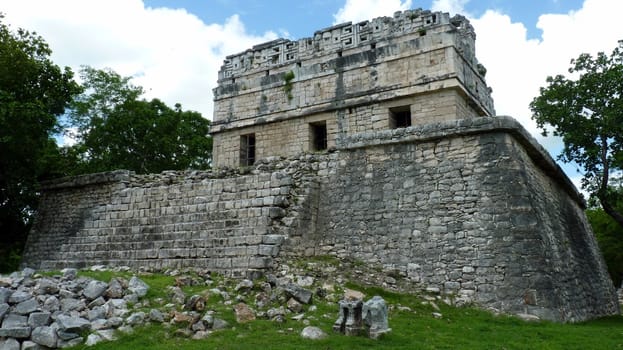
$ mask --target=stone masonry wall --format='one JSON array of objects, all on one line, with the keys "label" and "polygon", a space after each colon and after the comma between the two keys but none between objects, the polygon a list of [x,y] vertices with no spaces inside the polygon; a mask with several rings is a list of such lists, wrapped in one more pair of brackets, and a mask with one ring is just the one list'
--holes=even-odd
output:
[{"label": "stone masonry wall", "polygon": [[234,175],[224,178],[217,178],[222,175],[209,172],[167,172],[155,175],[138,176],[126,171],[103,174],[111,182],[96,182],[102,174],[52,182],[45,187],[39,215],[31,233],[22,263],[35,268],[56,269],[68,266],[77,267],[98,264],[156,269],[168,267],[203,267],[230,274],[237,274],[252,269],[263,269],[269,267],[273,256],[277,254],[283,237],[272,235],[273,220],[283,216],[290,183],[289,178],[281,173]]},{"label": "stone masonry wall", "polygon": [[256,140],[255,151],[256,158],[271,156],[292,157],[311,150],[309,143],[310,123],[326,122],[328,145],[338,142],[339,138],[355,132],[390,129],[390,108],[410,109],[412,125],[448,120],[495,115],[490,91],[484,79],[484,71],[475,58],[474,45],[475,35],[469,21],[460,16],[451,18],[448,13],[415,10],[395,13],[394,17],[383,17],[355,24],[345,23],[316,32],[313,38],[302,39],[296,42],[282,39],[255,46],[243,53],[229,56],[219,72],[218,86],[214,90],[215,107],[211,133],[214,139],[214,165],[218,167],[235,167],[241,165],[241,136],[253,134]]},{"label": "stone masonry wall", "polygon": [[258,161],[250,173],[218,172],[191,172],[138,176],[125,172],[115,173],[97,183],[77,179],[49,184],[44,193],[41,211],[26,250],[24,264],[42,269],[93,264],[126,265],[153,269],[188,266],[206,267],[229,274],[242,274],[248,270],[267,269],[283,259],[314,255],[328,255],[359,260],[403,276],[417,290],[440,293],[462,301],[514,313],[524,313],[559,321],[578,321],[619,312],[616,294],[583,211],[583,201],[567,177],[541,147],[510,117],[453,120],[390,130],[354,133],[337,141],[333,152],[305,154],[289,159],[275,157]]}]

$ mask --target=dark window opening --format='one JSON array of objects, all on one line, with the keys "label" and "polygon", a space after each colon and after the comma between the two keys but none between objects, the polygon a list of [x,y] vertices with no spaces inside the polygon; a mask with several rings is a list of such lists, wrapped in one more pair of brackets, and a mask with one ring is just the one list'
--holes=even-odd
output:
[{"label": "dark window opening", "polygon": [[255,134],[249,134],[240,136],[240,166],[250,166],[255,163],[256,149],[256,145]]},{"label": "dark window opening", "polygon": [[390,116],[389,125],[391,129],[400,128],[405,128],[411,126],[411,115],[410,106],[401,106],[403,107],[390,108],[389,112]]},{"label": "dark window opening", "polygon": [[370,47],[372,50],[376,49],[376,43],[372,43],[370,46]]},{"label": "dark window opening", "polygon": [[341,50],[337,52],[337,57],[342,57],[342,51]]},{"label": "dark window opening", "polygon": [[326,121],[310,124],[311,138],[311,147],[313,151],[321,151],[327,149],[327,134]]}]

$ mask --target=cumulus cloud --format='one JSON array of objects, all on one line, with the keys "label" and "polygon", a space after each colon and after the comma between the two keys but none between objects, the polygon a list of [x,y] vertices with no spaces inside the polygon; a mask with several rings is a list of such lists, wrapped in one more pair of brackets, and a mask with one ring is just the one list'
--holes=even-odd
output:
[{"label": "cumulus cloud", "polygon": [[465,6],[470,0],[434,0],[432,3],[431,8],[433,11],[437,11],[448,12],[451,14],[461,14],[466,16],[470,16],[465,10]]},{"label": "cumulus cloud", "polygon": [[585,0],[581,9],[564,14],[544,14],[539,17],[536,27],[542,30],[541,39],[527,39],[527,28],[521,23],[514,22],[508,15],[495,11],[488,11],[478,18],[471,19],[477,34],[476,46],[477,56],[488,70],[486,80],[492,88],[497,113],[501,115],[511,115],[517,119],[550,150],[561,141],[554,138],[543,139],[539,135],[535,124],[531,119],[529,104],[539,93],[539,87],[546,85],[545,79],[549,75],[563,74],[568,75],[567,70],[570,65],[570,60],[582,53],[589,53],[593,55],[600,51],[610,53],[616,46],[618,40],[623,39],[623,27],[615,25],[619,20],[619,15],[623,10],[623,2],[615,2],[607,0]]},{"label": "cumulus cloud", "polygon": [[391,16],[395,12],[410,9],[412,4],[412,0],[346,0],[345,4],[334,16],[334,24],[336,24],[350,21],[353,22],[358,22],[382,16]]},{"label": "cumulus cloud", "polygon": [[125,76],[134,76],[133,82],[144,87],[146,91],[146,98],[158,97],[170,105],[180,102],[184,108],[201,112],[204,117],[211,118],[213,109],[212,88],[216,86],[217,72],[226,55],[240,52],[257,43],[274,39],[278,36],[272,31],[259,36],[248,34],[238,16],[234,15],[226,19],[224,23],[207,24],[194,15],[183,9],[147,8],[141,0],[115,0],[99,1],[65,0],[53,1],[9,0],[3,2],[2,11],[6,14],[5,22],[11,24],[14,29],[20,27],[40,33],[53,50],[52,61],[62,66],[71,66],[76,72],[81,65],[87,64],[97,68],[110,68]]}]

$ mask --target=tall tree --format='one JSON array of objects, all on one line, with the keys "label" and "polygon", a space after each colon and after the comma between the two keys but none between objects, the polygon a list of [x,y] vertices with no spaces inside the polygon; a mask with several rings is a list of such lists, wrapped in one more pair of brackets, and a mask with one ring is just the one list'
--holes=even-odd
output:
[{"label": "tall tree", "polygon": [[[591,224],[611,277],[616,287],[620,286],[623,280],[623,227],[619,226],[615,221],[600,208],[593,205],[586,212],[588,219]],[[618,211],[623,211],[623,190],[619,189],[620,193],[617,201],[612,203]]]},{"label": "tall tree", "polygon": [[158,99],[146,100],[140,98],[143,92],[143,88],[132,85],[129,77],[123,77],[111,70],[101,70],[85,67],[82,71],[85,91],[75,102],[71,113],[72,119],[78,131],[77,135],[78,143],[74,148],[80,157],[82,166],[77,171],[82,173],[104,171],[116,169],[127,169],[142,173],[159,172],[165,170],[177,170],[190,168],[201,169],[210,167],[212,142],[208,134],[210,123],[197,112],[183,111],[179,103],[172,109]]},{"label": "tall tree", "polygon": [[533,100],[530,106],[533,113],[533,118],[542,130],[544,135],[548,134],[548,125],[552,127],[554,136],[562,136],[564,148],[559,158],[566,162],[574,162],[585,169],[582,185],[601,205],[604,211],[623,228],[623,213],[613,205],[621,196],[620,185],[623,168],[623,42],[619,42],[619,45],[609,56],[600,51],[595,58],[588,54],[583,54],[571,61],[570,72],[578,78],[570,79],[560,75],[547,78],[548,86],[540,89],[540,95]]},{"label": "tall tree", "polygon": [[22,246],[25,241],[31,218],[37,203],[37,186],[39,180],[59,175],[59,151],[52,137],[53,133],[58,131],[57,117],[61,115],[75,94],[79,93],[79,87],[73,80],[73,72],[68,68],[61,69],[50,60],[51,50],[40,36],[22,29],[13,32],[10,27],[2,22],[3,17],[0,13],[0,258],[0,270],[7,270],[15,267],[15,259],[8,263],[6,258],[10,256],[18,257]]}]

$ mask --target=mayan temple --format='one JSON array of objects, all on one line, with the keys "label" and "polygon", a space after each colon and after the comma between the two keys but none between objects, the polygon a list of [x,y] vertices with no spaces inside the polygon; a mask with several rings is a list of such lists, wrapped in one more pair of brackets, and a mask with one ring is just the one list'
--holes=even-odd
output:
[{"label": "mayan temple", "polygon": [[101,264],[149,269],[198,267],[236,276],[265,273],[292,259],[313,256],[328,256],[359,261],[407,282],[413,291],[438,294],[468,304],[555,321],[572,322],[619,313],[618,299],[584,212],[585,203],[575,187],[543,147],[514,119],[495,115],[491,91],[485,81],[486,69],[476,60],[474,29],[465,17],[417,9],[358,23],[345,23],[317,31],[310,37],[294,41],[278,39],[227,57],[219,72],[218,86],[214,90],[213,171],[173,171],[141,176],[124,170],[55,180],[44,184],[39,213],[28,241],[22,265],[46,269]]}]

